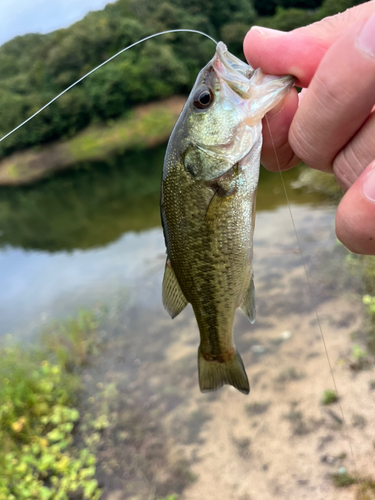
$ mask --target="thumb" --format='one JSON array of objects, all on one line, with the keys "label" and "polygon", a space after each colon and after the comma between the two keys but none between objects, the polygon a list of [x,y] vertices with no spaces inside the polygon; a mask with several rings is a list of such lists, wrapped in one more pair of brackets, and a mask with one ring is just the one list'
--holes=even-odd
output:
[{"label": "thumb", "polygon": [[322,58],[331,45],[353,25],[363,23],[375,10],[375,0],[365,3],[349,9],[344,12],[304,27],[292,31],[288,33],[255,26],[247,34],[244,41],[244,54],[250,65],[256,68],[261,67],[264,72],[270,74],[290,74],[296,77],[300,86],[304,87],[308,86]]},{"label": "thumb", "polygon": [[363,172],[346,193],[341,201],[336,214],[336,234],[338,238],[347,248],[353,252],[361,254],[371,255],[375,255],[375,161],[373,161]]}]

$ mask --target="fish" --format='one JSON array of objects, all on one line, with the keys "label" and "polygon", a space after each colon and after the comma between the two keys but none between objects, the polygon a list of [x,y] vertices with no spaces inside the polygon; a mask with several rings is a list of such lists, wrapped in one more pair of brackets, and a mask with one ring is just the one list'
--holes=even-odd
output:
[{"label": "fish", "polygon": [[280,102],[295,82],[291,76],[266,76],[261,69],[254,69],[230,53],[223,42],[218,42],[213,58],[199,73],[193,88],[171,134],[167,147],[163,168],[160,205],[162,223],[167,255],[162,288],[163,306],[173,319],[190,303],[196,318],[200,334],[200,344],[198,350],[198,377],[201,392],[215,391],[227,383],[247,395],[251,389],[241,357],[234,344],[233,328],[236,309],[241,308],[252,324],[256,316],[254,282],[254,275],[252,266],[256,195],[258,183],[262,142],[262,119],[266,113]]}]

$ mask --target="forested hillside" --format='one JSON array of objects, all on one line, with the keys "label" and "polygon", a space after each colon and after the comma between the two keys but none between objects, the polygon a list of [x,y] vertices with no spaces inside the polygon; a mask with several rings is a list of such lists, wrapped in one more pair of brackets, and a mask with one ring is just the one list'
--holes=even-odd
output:
[{"label": "forested hillside", "polygon": [[[81,21],[68,28],[45,35],[31,34],[13,39],[0,47],[0,135],[2,136],[91,69],[124,47],[152,33],[173,28],[193,28],[206,32],[218,40],[223,40],[235,54],[242,56],[242,38],[253,23],[284,30],[290,30],[343,10],[359,2],[351,0],[326,0],[322,5],[320,0],[253,0],[187,0],[160,1],[150,0],[118,0],[101,11],[90,13]],[[178,93],[188,93],[199,69],[212,57],[214,47],[211,41],[195,34],[170,34],[147,42],[122,55],[73,89],[41,114],[30,124],[0,144],[0,155],[62,137],[69,137],[93,121],[107,121],[123,114],[136,104],[163,98]]]}]

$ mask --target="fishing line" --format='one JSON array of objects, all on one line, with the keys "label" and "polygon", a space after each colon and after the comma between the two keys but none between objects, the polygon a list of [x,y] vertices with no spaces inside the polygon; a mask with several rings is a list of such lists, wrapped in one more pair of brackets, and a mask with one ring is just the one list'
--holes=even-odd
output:
[{"label": "fishing line", "polygon": [[[330,358],[329,356],[327,347],[320,320],[315,303],[310,280],[304,258],[301,245],[296,226],[288,195],[276,149],[272,135],[267,115],[265,115],[267,125],[279,172],[281,181],[288,207],[297,243],[300,253],[308,288],[311,301],[313,307],[325,353],[329,367],[330,372],[335,391],[338,397],[338,402],[343,423],[344,423],[345,432],[349,446],[352,459],[354,466],[357,483],[359,485],[359,475],[355,459],[352,445],[352,441],[350,437],[348,427],[339,396]],[[363,493],[360,489],[362,500],[364,500]]]},{"label": "fishing line", "polygon": [[5,135],[0,138],[0,142],[1,142],[23,126],[39,114],[59,98],[79,83],[112,60],[121,54],[137,45],[142,43],[148,40],[161,35],[171,33],[183,32],[187,32],[196,33],[204,36],[208,38],[217,45],[217,42],[209,35],[203,32],[197,30],[191,29],[173,29],[153,34],[148,36],[136,42],[121,50],[83,76],[64,90],[27,119]]},{"label": "fishing line", "polygon": [[[150,35],[124,48],[96,67],[87,73],[56,96],[32,115],[24,121],[2,137],[0,139],[0,143],[34,118],[54,102],[71,89],[99,69],[126,51],[146,41],[161,35],[170,33],[187,32],[199,34],[204,36],[212,41],[217,46],[217,42],[211,36],[198,30],[190,29],[172,29]],[[323,332],[320,319],[317,310],[313,297],[311,284],[305,263],[304,262],[303,254],[294,219],[279,161],[271,131],[267,115],[265,117],[277,163],[280,175],[281,181],[284,191],[296,239],[301,256],[301,260],[304,270],[311,300],[315,314],[329,367],[331,376],[336,393],[338,395],[337,387]],[[348,427],[345,419],[340,399],[338,399],[340,411],[344,425],[357,478],[357,482],[359,485],[359,476],[354,456],[351,439],[348,431]],[[363,494],[361,490],[361,496],[363,499]]]}]

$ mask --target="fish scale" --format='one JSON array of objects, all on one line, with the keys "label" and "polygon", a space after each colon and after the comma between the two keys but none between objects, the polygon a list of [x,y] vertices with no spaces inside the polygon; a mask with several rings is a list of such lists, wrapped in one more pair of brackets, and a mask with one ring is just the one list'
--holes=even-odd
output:
[{"label": "fish scale", "polygon": [[236,310],[241,307],[252,323],[255,319],[255,302],[252,263],[256,189],[258,182],[262,139],[261,120],[265,113],[280,101],[292,84],[292,77],[271,77],[263,75],[260,70],[254,70],[228,52],[224,44],[220,41],[214,57],[200,73],[170,138],[164,163],[161,196],[161,213],[167,252],[167,261],[163,283],[163,304],[172,317],[176,316],[191,302],[198,325],[201,339],[198,354],[199,385],[202,392],[215,390],[225,384],[231,384],[246,395],[250,390],[247,375],[233,339],[233,327]]}]

